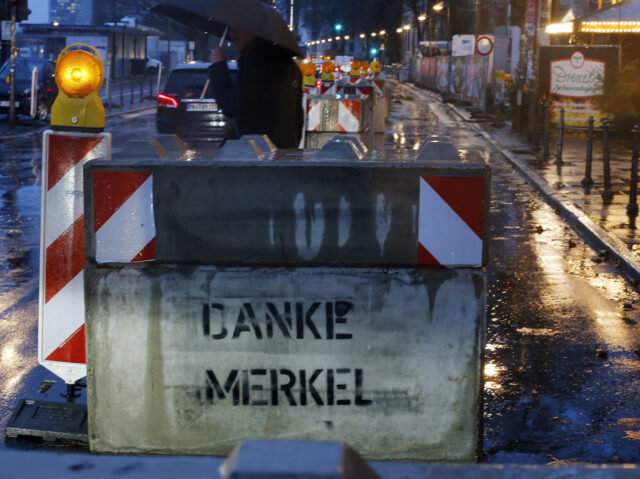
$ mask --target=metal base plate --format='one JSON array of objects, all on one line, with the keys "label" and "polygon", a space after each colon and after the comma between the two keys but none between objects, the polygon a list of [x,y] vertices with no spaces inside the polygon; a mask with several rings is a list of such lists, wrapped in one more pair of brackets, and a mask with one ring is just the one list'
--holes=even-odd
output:
[{"label": "metal base plate", "polygon": [[87,407],[83,404],[50,402],[24,399],[16,409],[6,428],[6,436],[10,438],[26,437],[39,438],[46,442],[52,442],[58,440],[72,440],[88,443]]}]

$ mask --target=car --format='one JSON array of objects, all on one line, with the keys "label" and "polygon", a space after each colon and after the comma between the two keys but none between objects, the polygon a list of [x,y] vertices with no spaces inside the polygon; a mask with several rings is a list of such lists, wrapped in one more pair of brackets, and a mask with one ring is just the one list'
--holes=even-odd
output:
[{"label": "car", "polygon": [[[222,141],[231,127],[231,123],[224,115],[212,95],[208,80],[207,70],[211,64],[207,62],[191,62],[177,65],[170,73],[166,83],[157,96],[157,103],[156,126],[159,134],[176,134],[188,140],[213,141]],[[233,82],[237,76],[237,62],[228,62]]]},{"label": "car", "polygon": [[[57,96],[58,91],[54,76],[55,70],[55,64],[49,59],[28,57],[16,57],[15,62],[15,101],[17,114],[30,116],[31,104],[31,94],[32,72],[35,67],[38,71],[36,117],[39,120],[45,121]],[[0,68],[0,113],[8,113],[10,102],[10,60],[7,60]]]}]

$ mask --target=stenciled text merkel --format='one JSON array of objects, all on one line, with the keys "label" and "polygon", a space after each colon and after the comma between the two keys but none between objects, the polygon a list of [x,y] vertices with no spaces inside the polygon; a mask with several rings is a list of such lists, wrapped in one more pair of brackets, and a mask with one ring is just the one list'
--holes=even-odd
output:
[{"label": "stenciled text merkel", "polygon": [[[212,404],[227,400],[235,406],[276,406],[280,405],[301,406],[311,405],[324,406],[368,406],[373,402],[364,395],[364,371],[359,368],[338,368],[300,369],[276,367],[260,367],[248,369],[206,370],[206,401]],[[257,341],[259,345],[270,340],[313,340],[338,341],[353,340],[353,334],[347,331],[347,316],[353,309],[353,303],[346,301],[324,301],[306,302],[302,301],[262,302],[239,301],[206,302],[202,308],[202,334],[215,342],[226,340],[246,340]]]}]

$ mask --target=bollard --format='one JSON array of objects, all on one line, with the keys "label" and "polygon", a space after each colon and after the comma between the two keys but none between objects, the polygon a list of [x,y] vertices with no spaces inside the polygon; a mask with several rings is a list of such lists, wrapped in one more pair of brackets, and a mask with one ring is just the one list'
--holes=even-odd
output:
[{"label": "bollard", "polygon": [[120,100],[119,107],[123,107],[124,105],[124,84],[122,78],[120,81]]},{"label": "bollard", "polygon": [[601,194],[603,201],[607,203],[611,201],[613,194],[611,187],[610,164],[608,137],[608,133],[609,123],[607,119],[602,120],[602,137],[603,159],[604,187],[604,189]]},{"label": "bollard", "polygon": [[130,77],[129,79],[130,91],[130,104],[133,105],[134,103],[134,90],[133,81],[133,77]]},{"label": "bollard", "polygon": [[549,145],[550,141],[549,134],[550,112],[549,103],[545,101],[544,106],[544,123],[543,146],[543,158],[548,159],[550,156]]},{"label": "bollard", "polygon": [[538,100],[535,105],[534,117],[533,134],[533,149],[535,152],[539,152],[541,148],[540,142],[541,136],[545,133],[540,131],[541,124],[540,119],[540,114],[543,113],[544,102],[542,100]]},{"label": "bollard", "polygon": [[151,75],[149,75],[149,99],[153,99],[154,95],[153,94],[153,76]]},{"label": "bollard", "polygon": [[564,123],[564,117],[565,109],[561,107],[560,112],[560,117],[558,129],[557,153],[556,159],[554,163],[559,166],[563,164],[563,158],[562,160],[563,152],[563,145]]},{"label": "bollard", "polygon": [[631,166],[630,191],[629,196],[629,202],[627,206],[627,214],[629,218],[629,226],[632,230],[636,228],[635,221],[638,214],[637,194],[638,172],[638,161],[640,154],[640,146],[639,142],[640,138],[640,129],[638,125],[635,125],[632,131],[633,139],[632,161]]},{"label": "bollard", "polygon": [[594,117],[590,116],[588,120],[587,145],[586,156],[585,175],[581,182],[582,186],[590,186],[594,184],[594,182],[591,176],[592,168],[593,135]]},{"label": "bollard", "polygon": [[142,76],[141,75],[139,84],[140,88],[140,96],[139,101],[141,104],[144,100],[144,77]]}]

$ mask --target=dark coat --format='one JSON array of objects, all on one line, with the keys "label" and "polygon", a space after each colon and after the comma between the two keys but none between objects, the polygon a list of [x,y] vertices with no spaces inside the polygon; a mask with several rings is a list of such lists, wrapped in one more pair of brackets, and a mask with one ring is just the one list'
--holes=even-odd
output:
[{"label": "dark coat", "polygon": [[302,97],[302,79],[300,69],[292,59],[282,49],[256,37],[243,50],[238,62],[238,80],[236,84],[231,81],[226,62],[217,62],[209,67],[210,83],[213,95],[226,116],[235,119],[238,135],[251,134],[267,134],[278,148],[297,148],[301,139],[303,124]]}]

